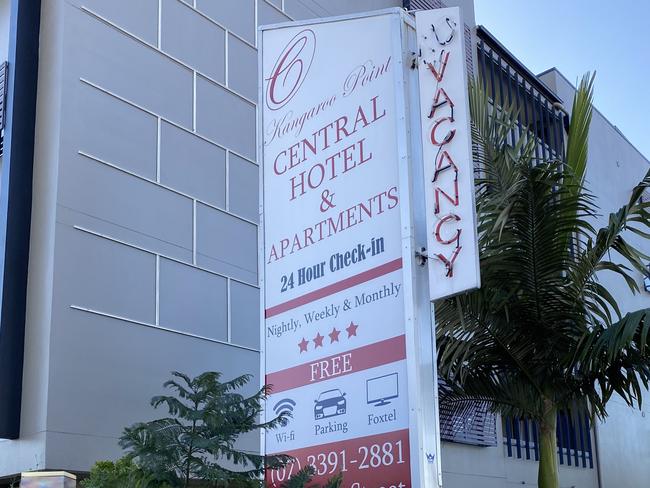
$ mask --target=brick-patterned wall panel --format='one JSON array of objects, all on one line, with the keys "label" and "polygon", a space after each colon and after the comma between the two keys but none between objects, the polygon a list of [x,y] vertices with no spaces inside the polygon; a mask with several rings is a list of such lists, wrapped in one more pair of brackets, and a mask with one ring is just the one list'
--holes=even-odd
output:
[{"label": "brick-patterned wall panel", "polygon": [[[207,370],[221,371],[227,379],[245,372],[259,377],[259,296],[257,262],[257,240],[259,167],[256,158],[257,65],[257,25],[402,5],[398,0],[235,0],[61,0],[60,37],[50,42],[44,56],[52,56],[50,47],[61,41],[60,84],[51,100],[60,133],[44,135],[59,141],[52,178],[56,187],[56,218],[54,234],[52,328],[50,345],[47,424],[40,429],[48,433],[47,467],[87,470],[96,460],[119,457],[117,439],[125,425],[152,417],[149,401],[174,369],[194,375]],[[242,442],[245,449],[259,448],[253,435]]]}]

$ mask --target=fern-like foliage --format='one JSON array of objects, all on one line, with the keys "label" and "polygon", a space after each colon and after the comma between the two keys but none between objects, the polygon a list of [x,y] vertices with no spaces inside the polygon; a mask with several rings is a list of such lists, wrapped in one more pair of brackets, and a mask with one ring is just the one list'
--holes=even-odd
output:
[{"label": "fern-like foliage", "polygon": [[154,408],[165,407],[168,416],[147,422],[137,423],[125,429],[119,443],[143,470],[158,478],[169,477],[173,485],[187,487],[193,479],[206,482],[207,486],[224,486],[234,480],[250,480],[261,476],[265,469],[283,466],[290,458],[284,456],[265,456],[237,449],[236,442],[241,435],[262,429],[273,429],[287,419],[282,415],[266,423],[259,421],[263,402],[269,393],[266,387],[247,397],[238,392],[252,379],[249,375],[240,376],[223,383],[219,372],[206,372],[194,378],[179,372],[172,372],[173,378],[163,385],[174,394],[153,397],[151,403]]}]

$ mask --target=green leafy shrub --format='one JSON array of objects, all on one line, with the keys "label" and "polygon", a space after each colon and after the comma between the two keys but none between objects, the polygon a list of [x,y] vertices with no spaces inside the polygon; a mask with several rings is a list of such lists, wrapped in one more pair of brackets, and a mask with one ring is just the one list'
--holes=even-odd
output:
[{"label": "green leafy shrub", "polygon": [[327,481],[324,485],[310,484],[314,476],[314,468],[311,466],[307,466],[301,470],[283,484],[281,488],[339,488],[343,482],[342,474],[338,474]]},{"label": "green leafy shrub", "polygon": [[163,480],[157,479],[151,474],[147,473],[134,463],[130,456],[126,456],[114,462],[110,461],[99,461],[93,466],[87,479],[80,482],[81,488],[174,488],[172,485]]},{"label": "green leafy shrub", "polygon": [[[154,408],[165,406],[169,416],[148,422],[138,423],[125,429],[119,444],[131,455],[138,466],[158,479],[169,479],[172,486],[189,487],[191,482],[199,481],[211,486],[228,486],[237,481],[250,484],[250,480],[260,477],[266,468],[281,467],[291,458],[284,456],[265,456],[236,449],[235,444],[241,434],[276,427],[287,419],[282,415],[272,421],[260,423],[262,404],[268,393],[267,388],[262,388],[248,398],[237,392],[251,380],[250,375],[244,375],[222,383],[218,372],[207,372],[193,378],[178,372],[172,372],[174,378],[163,385],[174,393],[155,397],[150,401]],[[229,469],[223,466],[225,460],[237,469]]]},{"label": "green leafy shrub", "polygon": [[[262,429],[271,429],[287,421],[284,414],[269,422],[261,423],[262,404],[268,393],[268,388],[262,388],[248,398],[237,392],[251,380],[250,376],[244,375],[222,383],[218,372],[207,372],[193,378],[178,372],[172,372],[174,379],[163,384],[174,394],[153,397],[151,403],[154,408],[165,406],[169,416],[148,422],[137,423],[125,429],[119,443],[129,454],[115,462],[99,460],[91,470],[89,477],[80,483],[82,488],[263,488],[262,476],[265,470],[281,467],[292,459],[287,456],[264,456],[236,449],[235,444],[241,434]],[[313,467],[306,467],[288,481],[282,488],[339,488],[343,480],[340,474],[323,485],[313,484]],[[234,469],[229,469],[221,465],[225,459]]]}]

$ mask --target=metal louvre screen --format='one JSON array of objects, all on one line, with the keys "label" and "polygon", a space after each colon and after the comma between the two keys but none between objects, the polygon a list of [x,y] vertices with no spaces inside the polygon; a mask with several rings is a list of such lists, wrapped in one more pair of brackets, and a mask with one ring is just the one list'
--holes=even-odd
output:
[{"label": "metal louvre screen", "polygon": [[565,115],[553,105],[560,100],[532,74],[524,73],[510,62],[509,54],[501,50],[495,41],[491,40],[489,34],[479,28],[478,32],[479,36],[477,44],[477,60],[479,77],[492,104],[496,107],[511,106],[517,113],[517,126],[510,134],[509,143],[513,145],[521,136],[523,132],[528,131],[536,136],[538,143],[535,147],[535,157],[540,160],[548,160],[562,158],[564,153],[564,141]]},{"label": "metal louvre screen", "polygon": [[7,74],[8,62],[6,61],[0,65],[0,128],[4,129],[5,125],[5,108],[7,88]]},{"label": "metal louvre screen", "polygon": [[0,156],[4,155],[3,154],[4,144],[4,130],[6,118],[5,114],[6,112],[6,105],[7,83],[8,62],[4,61],[0,66]]},{"label": "metal louvre screen", "polygon": [[439,409],[441,439],[445,441],[481,446],[497,446],[496,415],[489,410],[489,405],[483,402],[467,401],[449,401],[449,387],[440,380],[439,385],[440,402]]},{"label": "metal louvre screen", "polygon": [[411,10],[424,9],[422,10],[441,8],[445,8],[446,6],[442,1],[438,0],[407,0],[403,2],[404,6],[407,10]]},{"label": "metal louvre screen", "polygon": [[[590,420],[588,416],[575,416],[561,412],[557,415],[557,431],[558,457],[560,465],[572,466],[586,468],[593,468],[593,455]],[[539,461],[538,428],[537,423],[528,418],[503,418],[504,440],[508,457]]]}]

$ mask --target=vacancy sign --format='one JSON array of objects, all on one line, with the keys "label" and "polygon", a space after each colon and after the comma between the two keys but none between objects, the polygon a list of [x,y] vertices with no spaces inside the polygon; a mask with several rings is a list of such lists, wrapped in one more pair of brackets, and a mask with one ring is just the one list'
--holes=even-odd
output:
[{"label": "vacancy sign", "polygon": [[[412,441],[427,434],[415,428],[409,397],[409,368],[418,369],[406,360],[411,337],[406,326],[408,309],[412,309],[411,277],[405,263],[411,263],[410,245],[404,245],[404,204],[409,192],[399,187],[407,167],[404,76],[407,71],[400,42],[405,13],[395,9],[388,12],[261,28],[259,151],[263,171],[261,253],[263,308],[263,359],[266,381],[273,388],[265,407],[267,420],[285,412],[291,415],[285,425],[265,434],[266,454],[285,453],[296,459],[283,469],[267,472],[266,485],[276,488],[302,468],[311,465],[320,481],[343,472],[345,488],[422,487],[412,469],[414,455],[419,467],[427,453],[433,463],[434,451],[412,453]],[[431,369],[427,382],[434,382]]]},{"label": "vacancy sign", "polygon": [[456,294],[480,286],[473,171],[468,93],[466,56],[463,24],[458,7],[415,12],[419,61],[418,70],[426,203],[427,239],[430,296],[433,300]]}]

